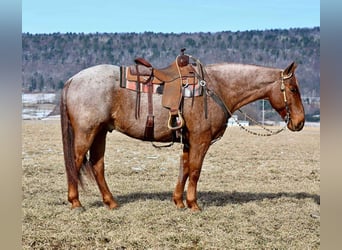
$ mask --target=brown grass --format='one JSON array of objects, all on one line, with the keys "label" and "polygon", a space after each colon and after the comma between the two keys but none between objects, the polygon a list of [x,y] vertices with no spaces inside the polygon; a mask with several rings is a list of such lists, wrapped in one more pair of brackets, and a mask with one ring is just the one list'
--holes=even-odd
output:
[{"label": "brown grass", "polygon": [[23,193],[22,244],[24,249],[272,249],[318,249],[320,245],[320,134],[318,128],[306,128],[300,133],[285,132],[274,137],[255,137],[235,128],[228,128],[223,138],[211,147],[206,157],[198,187],[199,204],[204,210],[199,213],[192,213],[189,209],[177,210],[171,200],[172,192],[178,176],[178,168],[181,149],[180,145],[160,150],[154,148],[147,142],[137,141],[116,132],[109,134],[107,139],[106,170],[107,180],[111,190],[121,206],[118,210],[110,211],[102,205],[100,193],[94,183],[87,182],[86,190],[80,192],[80,198],[86,210],[82,213],[71,210],[67,200],[66,177],[64,168],[59,121],[23,121],[23,140],[22,157],[23,179],[22,183]]}]

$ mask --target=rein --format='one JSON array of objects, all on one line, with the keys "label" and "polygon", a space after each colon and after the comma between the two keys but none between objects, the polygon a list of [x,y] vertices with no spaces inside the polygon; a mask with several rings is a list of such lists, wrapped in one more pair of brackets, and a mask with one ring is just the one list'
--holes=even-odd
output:
[{"label": "rein", "polygon": [[239,127],[248,133],[254,135],[258,136],[262,136],[267,137],[265,136],[270,136],[278,134],[286,129],[288,122],[288,120],[284,126],[276,131],[273,131],[269,129],[263,125],[259,122],[256,121],[245,113],[239,109],[238,111],[245,115],[248,119],[254,122],[260,127],[264,130],[268,132],[269,133],[258,133],[249,129],[248,129],[241,124],[238,120],[233,117],[232,117],[236,123],[237,123]]},{"label": "rein", "polygon": [[[281,128],[275,131],[273,131],[267,128],[259,122],[256,121],[245,113],[239,109],[237,110],[240,112],[245,115],[248,119],[254,122],[264,130],[268,132],[266,133],[258,133],[247,128],[241,124],[238,120],[233,117],[233,114],[225,104],[221,98],[213,91],[209,89],[206,85],[206,81],[205,80],[201,80],[201,86],[205,88],[204,94],[205,93],[209,96],[221,107],[227,118],[227,119],[231,117],[232,117],[239,127],[248,133],[258,136],[270,136],[278,134],[286,129],[287,126],[291,118],[290,116],[290,112],[287,100],[285,88],[285,80],[290,79],[293,75],[292,73],[288,75],[284,76],[284,72],[282,70],[281,72],[281,84],[280,89],[283,94],[284,101],[285,103],[286,115],[284,119],[285,123],[284,127]],[[197,58],[196,60],[202,67],[202,65]],[[205,108],[206,117],[207,119],[207,108]],[[214,140],[212,143],[216,142],[218,140]],[[207,73],[206,75],[209,77]],[[227,126],[227,124],[224,125]]]},{"label": "rein", "polygon": [[287,100],[284,81],[291,78],[293,75],[292,73],[288,75],[284,76],[284,74],[282,70],[281,72],[281,85],[280,89],[283,94],[284,102],[285,103],[286,115],[284,119],[285,123],[284,127],[283,127],[276,131],[273,131],[267,128],[262,124],[258,122],[239,109],[237,110],[240,112],[245,115],[248,119],[254,122],[264,130],[268,132],[269,133],[258,133],[254,131],[252,131],[243,126],[239,121],[232,116],[234,120],[238,125],[241,128],[247,132],[253,135],[260,136],[270,136],[278,134],[286,129],[287,126],[291,118],[290,117],[290,113],[288,105]]}]

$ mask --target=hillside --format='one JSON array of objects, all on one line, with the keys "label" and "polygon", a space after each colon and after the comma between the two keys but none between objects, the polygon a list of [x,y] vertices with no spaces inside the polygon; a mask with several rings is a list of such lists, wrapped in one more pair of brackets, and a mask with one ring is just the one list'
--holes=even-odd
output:
[{"label": "hillside", "polygon": [[180,49],[185,47],[187,53],[199,59],[205,64],[221,62],[236,62],[277,67],[286,67],[290,62],[295,61],[299,64],[297,72],[297,77],[300,83],[302,94],[310,104],[312,97],[320,97],[320,27],[314,28],[304,28],[298,29],[233,32],[228,31],[212,33],[187,33],[175,34],[144,32],[146,33],[112,33],[78,34],[74,33],[32,34],[22,33],[22,88],[23,92],[57,92],[62,88],[65,81],[79,71],[87,67],[104,63],[119,65],[130,65],[136,57],[144,57],[157,67],[164,67],[170,64],[179,53]]}]

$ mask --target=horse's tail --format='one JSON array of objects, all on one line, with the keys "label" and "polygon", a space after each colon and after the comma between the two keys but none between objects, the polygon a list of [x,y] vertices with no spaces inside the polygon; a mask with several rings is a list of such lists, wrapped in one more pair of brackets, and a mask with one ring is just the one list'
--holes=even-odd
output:
[{"label": "horse's tail", "polygon": [[74,132],[70,122],[70,119],[68,113],[66,101],[67,97],[67,93],[72,79],[69,79],[65,84],[61,94],[60,107],[61,124],[62,134],[63,148],[65,165],[67,176],[68,182],[77,185],[80,181],[79,171],[77,169],[75,159],[74,136]]}]

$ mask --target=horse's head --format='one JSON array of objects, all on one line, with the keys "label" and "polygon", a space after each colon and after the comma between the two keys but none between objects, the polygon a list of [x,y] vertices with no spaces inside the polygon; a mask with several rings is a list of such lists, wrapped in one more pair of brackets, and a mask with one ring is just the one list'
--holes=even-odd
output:
[{"label": "horse's head", "polygon": [[297,66],[293,61],[286,69],[281,72],[279,80],[275,82],[275,86],[272,90],[269,99],[272,106],[280,115],[287,123],[287,127],[292,131],[300,131],[304,127],[305,117],[304,108],[301,99],[301,97],[297,80],[295,76],[295,70]]}]

